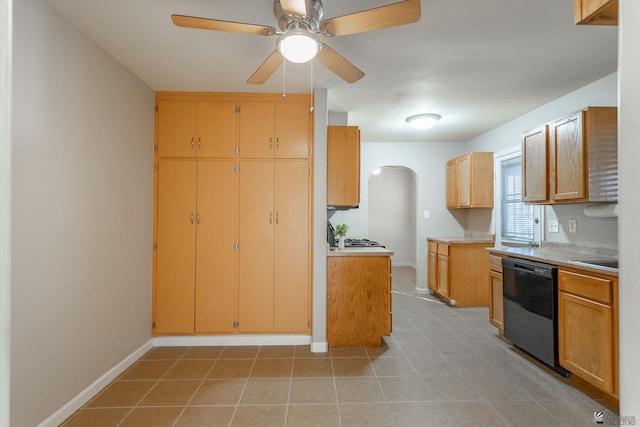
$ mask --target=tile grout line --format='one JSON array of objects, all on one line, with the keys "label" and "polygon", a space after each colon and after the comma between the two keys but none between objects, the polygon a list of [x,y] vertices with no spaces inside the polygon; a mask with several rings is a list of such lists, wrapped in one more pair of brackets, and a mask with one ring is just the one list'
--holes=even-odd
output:
[{"label": "tile grout line", "polygon": [[[151,391],[155,389],[160,382],[167,374],[177,363],[181,359],[177,358],[174,362],[166,371],[160,379],[155,379],[156,383],[141,397],[131,409],[116,425],[116,427],[119,427],[136,409],[140,407],[139,405],[151,392]],[[157,347],[146,353],[143,357],[136,362],[136,364],[141,361],[144,361],[146,356],[152,353]],[[170,359],[155,359],[158,360],[172,360]]]},{"label": "tile grout line", "polygon": [[[195,396],[201,388],[208,376],[219,359],[221,355],[225,348],[219,353],[209,369],[205,374],[202,379],[200,383],[190,398],[187,402],[182,410],[172,425],[172,427],[176,425],[186,410],[189,406]],[[210,359],[184,359],[184,357],[193,347],[192,345],[176,362],[176,363],[180,360],[212,360]]]}]

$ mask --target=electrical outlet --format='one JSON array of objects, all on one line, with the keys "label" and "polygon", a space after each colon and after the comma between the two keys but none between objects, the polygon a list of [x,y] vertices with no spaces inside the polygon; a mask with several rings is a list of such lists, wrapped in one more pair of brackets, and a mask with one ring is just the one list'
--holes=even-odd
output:
[{"label": "electrical outlet", "polygon": [[424,217],[425,219],[429,219],[430,218],[430,214],[429,210],[424,210]]},{"label": "electrical outlet", "polygon": [[571,219],[569,220],[568,221],[568,226],[569,224],[568,231],[570,233],[576,233],[577,231],[577,219]]},{"label": "electrical outlet", "polygon": [[558,233],[559,231],[559,229],[558,220],[549,220],[548,223],[548,232],[553,233]]}]

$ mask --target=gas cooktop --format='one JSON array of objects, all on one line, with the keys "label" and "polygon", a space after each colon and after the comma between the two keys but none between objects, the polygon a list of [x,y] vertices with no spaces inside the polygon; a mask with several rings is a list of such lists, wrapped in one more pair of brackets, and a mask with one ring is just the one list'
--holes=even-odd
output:
[{"label": "gas cooktop", "polygon": [[356,239],[346,238],[344,242],[346,247],[384,247],[383,245],[375,241],[373,241],[366,239]]}]

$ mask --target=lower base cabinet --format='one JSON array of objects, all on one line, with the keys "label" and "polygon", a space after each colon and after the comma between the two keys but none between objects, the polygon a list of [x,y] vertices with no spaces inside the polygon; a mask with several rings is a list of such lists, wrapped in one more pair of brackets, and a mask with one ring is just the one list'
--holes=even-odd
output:
[{"label": "lower base cabinet", "polygon": [[329,347],[381,346],[383,336],[391,335],[391,261],[389,256],[328,256],[327,261],[327,338]]},{"label": "lower base cabinet", "polygon": [[484,306],[490,306],[490,289],[488,277],[486,273],[488,269],[486,248],[494,246],[493,241],[485,240],[442,240],[429,238],[428,243],[428,287],[434,294],[453,306],[465,307]]},{"label": "lower base cabinet", "polygon": [[504,331],[504,313],[503,290],[502,257],[494,255],[489,255],[489,267],[490,289],[490,299],[489,303],[490,323],[498,328],[500,335],[503,335]]},{"label": "lower base cabinet", "polygon": [[614,397],[618,397],[618,347],[617,278],[612,276],[584,274],[577,271],[569,271],[560,269],[558,273],[558,284],[559,294],[558,303],[559,353],[560,365],[581,378]]}]

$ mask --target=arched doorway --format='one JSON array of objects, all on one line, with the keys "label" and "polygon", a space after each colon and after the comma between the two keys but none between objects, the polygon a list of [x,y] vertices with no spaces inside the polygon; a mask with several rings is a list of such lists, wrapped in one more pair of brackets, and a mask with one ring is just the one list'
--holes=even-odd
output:
[{"label": "arched doorway", "polygon": [[383,166],[372,173],[368,180],[368,235],[371,240],[383,242],[388,249],[395,251],[392,259],[393,265],[416,267],[417,220],[416,216],[417,202],[417,178],[415,172],[407,167],[399,166]]}]

